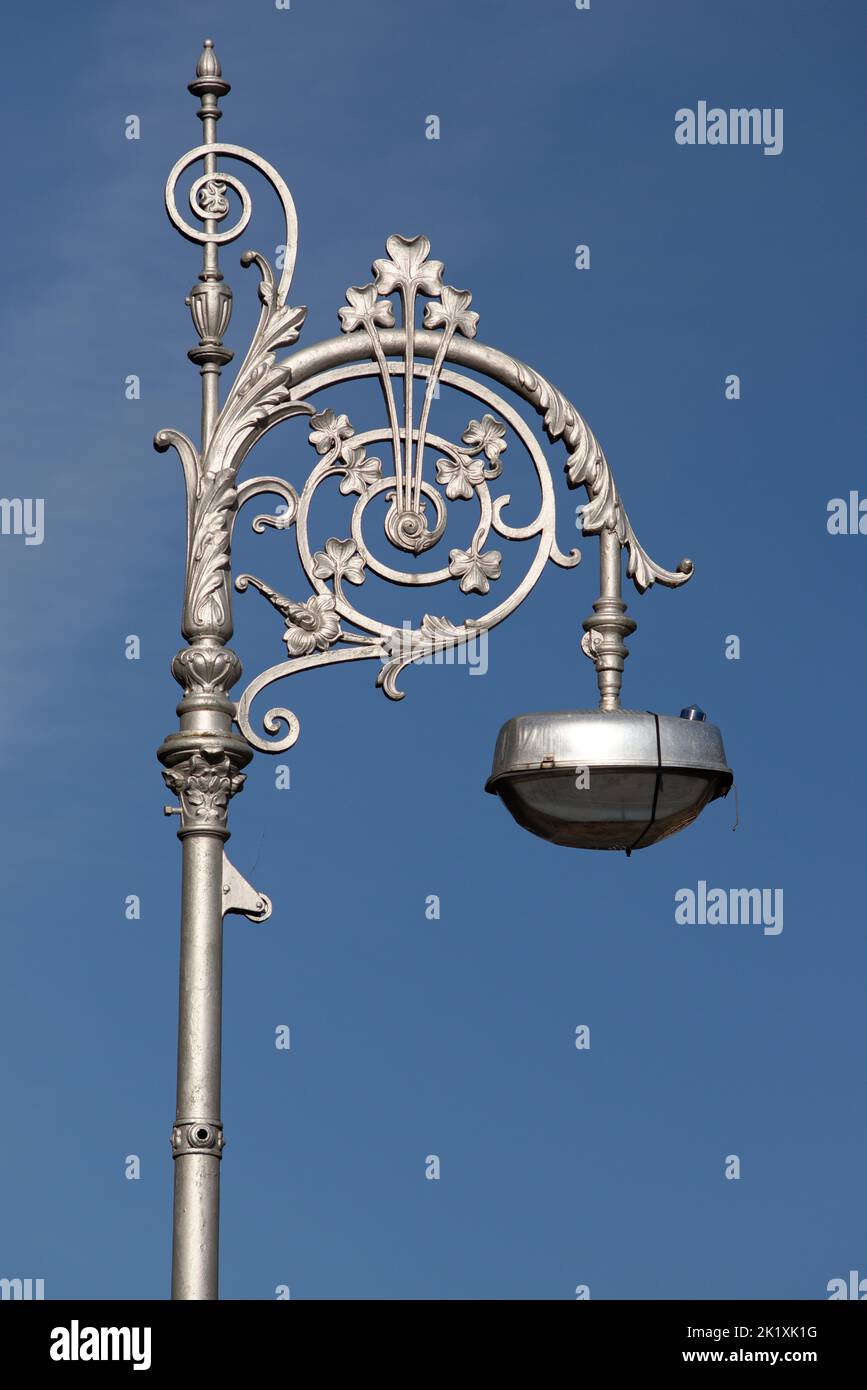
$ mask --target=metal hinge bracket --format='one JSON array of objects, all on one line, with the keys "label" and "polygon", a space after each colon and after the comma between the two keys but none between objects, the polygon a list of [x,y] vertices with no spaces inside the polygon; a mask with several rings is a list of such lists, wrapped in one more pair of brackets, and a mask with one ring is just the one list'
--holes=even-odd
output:
[{"label": "metal hinge bracket", "polygon": [[259,923],[268,919],[272,911],[272,901],[264,894],[258,892],[238,871],[224,852],[223,859],[222,891],[223,895],[223,915],[232,914],[243,915],[251,921]]}]

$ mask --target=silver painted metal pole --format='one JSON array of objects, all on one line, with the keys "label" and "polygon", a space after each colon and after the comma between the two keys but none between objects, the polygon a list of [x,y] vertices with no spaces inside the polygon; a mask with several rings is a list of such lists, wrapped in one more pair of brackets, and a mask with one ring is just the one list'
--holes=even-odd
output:
[{"label": "silver painted metal pole", "polygon": [[[183,632],[190,645],[176,655],[171,670],[185,691],[178,709],[180,730],[166,739],[159,751],[167,785],[178,794],[183,857],[176,1120],[171,1138],[174,1157],[174,1198],[172,1298],[188,1300],[218,1299],[219,1211],[220,1162],[224,1143],[221,1116],[222,935],[224,912],[239,908],[226,897],[233,892],[232,870],[225,858],[229,799],[244,783],[240,770],[252,757],[248,746],[231,731],[235,709],[227,693],[242,672],[238,658],[225,645],[233,633],[227,583],[201,594],[200,562],[210,537],[202,532],[199,505],[213,506],[213,484],[208,488],[203,464],[219,412],[219,373],[232,354],[221,343],[231,312],[231,294],[219,270],[217,241],[203,240],[203,270],[187,301],[200,342],[189,354],[202,376],[201,450],[191,463],[199,480],[187,502],[190,508]],[[189,90],[202,100],[198,113],[203,125],[203,146],[215,144],[219,97],[229,91],[211,42],[207,39]],[[224,184],[215,178],[216,157],[203,154],[204,175],[193,189],[203,219],[205,239],[215,234],[227,207]]]},{"label": "silver painted metal pole", "polygon": [[193,1123],[188,1138],[202,1146],[199,1152],[183,1140],[185,1126],[175,1124],[174,1147],[184,1149],[176,1155],[174,1166],[174,1227],[172,1297],[176,1299],[214,1299],[218,1297],[219,1149],[223,1139],[220,1122],[222,963],[222,838],[214,835],[190,833],[183,840],[183,869],[177,1088],[177,1118],[201,1117],[201,1124]]}]

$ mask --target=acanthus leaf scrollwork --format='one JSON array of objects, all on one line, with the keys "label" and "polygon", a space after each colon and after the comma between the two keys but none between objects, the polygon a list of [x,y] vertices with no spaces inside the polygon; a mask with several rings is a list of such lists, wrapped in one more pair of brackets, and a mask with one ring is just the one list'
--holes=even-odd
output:
[{"label": "acanthus leaf scrollwork", "polygon": [[553,443],[562,439],[570,453],[564,468],[571,488],[585,487],[590,502],[582,509],[582,530],[585,535],[600,533],[603,529],[614,531],[621,546],[627,550],[627,575],[643,593],[656,582],[674,588],[686,582],[695,569],[690,559],[681,560],[675,572],[667,570],[653,561],[638,541],[622,503],[609,464],[593,432],[579,413],[551,383],[523,363],[512,359],[518,380],[528,399],[542,414],[546,432]]},{"label": "acanthus leaf scrollwork", "polygon": [[[181,458],[187,489],[188,517],[187,575],[185,590],[183,629],[186,638],[213,636],[225,641],[231,634],[230,565],[231,537],[237,510],[255,492],[250,485],[238,489],[235,485],[240,466],[256,439],[280,419],[313,412],[312,405],[290,399],[291,366],[276,359],[277,349],[296,343],[307,311],[281,303],[270,265],[258,252],[248,252],[241,258],[244,265],[256,264],[260,272],[259,296],[261,303],[260,319],[253,339],[202,454],[188,437],[175,430],[159,431],[154,446],[161,452],[173,446]],[[276,490],[289,500],[298,496],[282,480],[274,479],[273,488],[260,485],[257,491]],[[258,517],[254,525],[289,525],[286,512],[282,518]]]}]

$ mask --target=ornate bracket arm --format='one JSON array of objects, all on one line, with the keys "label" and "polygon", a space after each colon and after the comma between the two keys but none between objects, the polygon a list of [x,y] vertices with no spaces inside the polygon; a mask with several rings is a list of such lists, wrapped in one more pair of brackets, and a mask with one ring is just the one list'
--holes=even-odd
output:
[{"label": "ornate bracket arm", "polygon": [[[427,238],[390,237],[386,259],[374,262],[375,282],[350,288],[340,317],[343,335],[296,351],[275,369],[286,372],[279,398],[263,400],[256,424],[257,439],[300,405],[312,412],[311,398],[349,379],[379,377],[387,426],[358,433],[345,415],[329,407],[310,414],[310,442],[320,457],[279,524],[294,528],[300,566],[314,593],[305,601],[292,600],[253,575],[240,576],[237,589],[256,588],[283,616],[289,660],[259,675],[241,696],[237,719],[244,737],[256,748],[283,751],[298,737],[298,721],[293,713],[275,706],[263,718],[267,741],[251,725],[251,702],[270,683],[306,668],[377,656],[382,664],[376,682],[391,698],[401,698],[395,680],[404,666],[472,640],[504,620],[530,593],[548,560],[567,567],[579,563],[580,552],[564,553],[557,544],[555,496],[547,461],[521,415],[478,377],[499,382],[538,411],[548,438],[567,447],[565,470],[570,487],[585,487],[589,499],[580,514],[583,534],[599,534],[603,566],[602,591],[586,626],[585,652],[595,660],[603,708],[617,708],[626,648],[623,639],[636,628],[620,596],[620,548],[627,550],[627,574],[642,593],[655,582],[674,588],[689,580],[693,567],[686,559],[673,572],[655,563],[636,539],[603,451],[583,417],[553,385],[525,364],[477,341],[478,314],[470,309],[471,293],[444,284],[442,263],[431,260]],[[418,626],[399,631],[361,612],[348,587],[362,584],[369,572],[408,589],[456,581],[462,593],[486,595],[503,576],[503,552],[488,545],[492,531],[508,541],[536,541],[536,551],[526,576],[510,594],[485,612],[459,621],[425,613]],[[396,568],[378,558],[364,531],[367,506],[383,494],[389,506],[383,525],[388,543],[417,557],[436,548],[445,533],[450,503],[457,513],[468,501],[479,508],[478,520],[468,545],[453,547],[444,566],[421,571]],[[510,430],[530,455],[542,491],[537,515],[523,526],[509,524],[503,517],[511,496],[491,496],[491,486],[501,474]],[[318,552],[307,540],[312,495],[330,479],[338,481],[340,494],[357,496],[345,541],[332,536]],[[432,432],[433,406],[443,385],[477,399],[484,411],[469,422],[458,445]],[[382,463],[367,450],[388,440],[395,465],[392,477],[383,477]],[[241,397],[230,412],[228,401],[220,428],[227,437],[241,415]],[[432,447],[438,455],[434,483],[424,477],[425,455]],[[419,295],[427,296],[422,328],[415,327],[414,306]],[[266,307],[271,301],[269,270],[255,257],[262,273]],[[414,380],[423,386],[420,418],[414,417]],[[403,325],[396,327],[391,293],[397,297]],[[455,365],[473,370],[472,379],[454,370]],[[403,382],[403,400],[399,405],[395,386]]]}]

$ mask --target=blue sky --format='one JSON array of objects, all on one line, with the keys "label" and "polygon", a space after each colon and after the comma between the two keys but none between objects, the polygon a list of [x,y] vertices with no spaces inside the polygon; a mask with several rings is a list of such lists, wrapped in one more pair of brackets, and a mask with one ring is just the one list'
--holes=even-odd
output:
[{"label": "blue sky", "polygon": [[[200,256],[167,225],[161,195],[168,168],[201,138],[188,83],[205,34],[214,37],[231,90],[218,135],[275,163],[293,190],[302,230],[292,300],[310,306],[303,343],[334,335],[346,285],[364,283],[389,233],[427,234],[451,284],[472,288],[481,337],[548,374],[585,415],[603,444],[640,539],[663,565],[691,555],[697,572],[684,590],[626,594],[635,619],[624,704],[671,713],[697,700],[722,728],[741,803],[717,802],[688,832],[631,858],[563,851],[522,833],[483,787],[498,726],[516,712],[593,704],[596,682],[576,642],[597,590],[595,539],[575,572],[550,568],[526,604],[492,637],[488,675],[422,667],[405,673],[403,703],[385,701],[367,663],[301,676],[278,693],[302,718],[288,792],[275,790],[274,761],[258,756],[232,809],[231,858],[276,904],[269,924],[226,923],[222,1296],[354,1299],[568,1299],[585,1283],[594,1298],[824,1298],[828,1280],[867,1266],[863,1194],[864,746],[860,722],[865,537],[828,535],[827,502],[867,486],[862,459],[864,258],[854,230],[863,216],[863,8],[855,3],[597,0],[582,14],[567,0],[363,4],[346,0],[69,6],[54,1],[7,14],[3,92],[6,162],[2,496],[45,499],[44,544],[2,535],[4,835],[0,1087],[10,1132],[0,1165],[0,1277],[42,1277],[50,1297],[165,1297],[168,1283],[176,1015],[179,854],[154,751],[174,721],[184,514],[180,468],[150,448],[158,427],[197,428],[198,384],[185,299]],[[676,145],[674,112],[698,105],[784,109],[784,150]],[[784,890],[785,930],[678,925],[674,894],[698,884]],[[270,196],[250,178],[254,223],[221,260],[237,303],[228,342],[241,355],[253,320],[255,285],[236,257],[250,243],[271,256],[279,233]],[[235,602],[236,646],[249,678],[283,656],[279,618],[253,593]],[[300,583],[290,538],[242,526],[236,562],[289,593]],[[302,477],[313,456],[293,421],[265,444],[253,470]],[[576,496],[564,487],[561,447],[546,446],[562,505],[561,546],[573,543]],[[124,920],[126,895],[141,896],[141,920]],[[575,270],[575,245],[590,245],[591,269]],[[441,1157],[441,1180],[424,1179],[426,1155]],[[574,1049],[576,1025],[590,1025],[591,1049]],[[141,637],[141,660],[124,658],[127,634]],[[291,1026],[291,1051],[274,1049],[279,1024]],[[440,895],[441,920],[425,920],[427,895]],[[424,139],[429,113],[441,117],[441,140]],[[141,400],[124,399],[129,373],[141,377]],[[140,116],[141,139],[123,138],[127,115]],[[727,635],[741,637],[741,660],[725,659]],[[740,375],[741,399],[725,400],[728,374]],[[141,1158],[139,1181],[123,1176],[128,1154]]]}]

